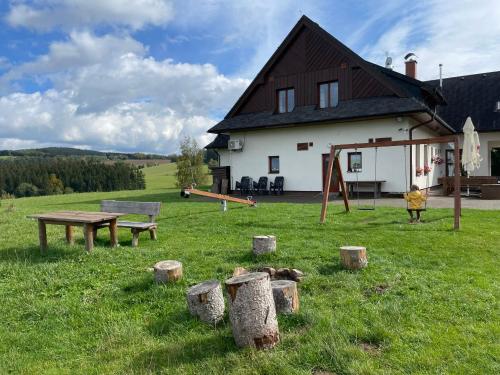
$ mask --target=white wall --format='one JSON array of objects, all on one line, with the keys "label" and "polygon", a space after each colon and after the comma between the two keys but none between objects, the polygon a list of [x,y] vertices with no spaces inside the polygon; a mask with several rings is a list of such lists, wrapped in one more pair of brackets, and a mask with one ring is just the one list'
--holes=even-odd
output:
[{"label": "white wall", "polygon": [[483,160],[482,160],[480,168],[474,172],[474,175],[479,176],[491,176],[491,149],[494,148],[500,147],[500,132],[487,132],[485,133],[479,133],[479,137],[481,145],[480,150],[480,154]]},{"label": "white wall", "polygon": [[[320,125],[311,124],[297,127],[257,130],[230,134],[232,139],[240,139],[244,142],[243,151],[234,151],[220,150],[220,166],[231,166],[231,185],[233,189],[235,182],[240,180],[242,176],[251,176],[256,180],[261,176],[268,176],[270,181],[274,180],[275,174],[268,174],[268,156],[280,156],[280,176],[285,176],[285,191],[322,191],[322,154],[329,153],[329,144],[355,143],[365,143],[370,138],[392,137],[393,140],[408,139],[408,132],[403,130],[415,124],[412,120],[404,118],[393,118]],[[382,187],[383,192],[402,192],[406,190],[404,163],[404,151],[402,147],[378,148],[377,180],[386,180]],[[374,180],[374,163],[375,149],[361,149],[363,169],[358,176],[360,180]],[[347,172],[347,152],[355,150],[343,150],[340,158],[345,180],[356,181],[355,173]],[[429,130],[417,129],[414,133],[414,138],[421,138],[437,136]],[[297,151],[297,143],[314,142],[308,151]],[[433,170],[430,180],[431,184],[436,184],[439,172]],[[420,178],[418,182],[423,188],[427,178]],[[407,160],[409,160],[409,147],[407,147]]]},{"label": "white wall", "polygon": [[[453,148],[453,145],[445,144],[433,144],[428,146],[428,150],[427,161],[425,158],[424,145],[416,145],[412,146],[413,160],[412,166],[413,176],[413,184],[418,185],[421,189],[438,185],[438,178],[445,176],[446,170],[445,158],[446,154],[445,150],[448,149]],[[413,139],[431,138],[437,136],[436,133],[425,127],[418,127],[413,132]],[[431,172],[427,175],[423,174],[420,176],[416,176],[415,170],[418,164],[423,168],[426,164],[431,167]],[[434,154],[438,154],[444,161],[444,164],[438,165],[432,163],[432,152],[434,149]],[[420,148],[419,157],[420,155],[420,162],[418,163],[416,159],[418,155],[417,148]],[[411,126],[414,126],[418,124],[415,120],[411,119]]]}]

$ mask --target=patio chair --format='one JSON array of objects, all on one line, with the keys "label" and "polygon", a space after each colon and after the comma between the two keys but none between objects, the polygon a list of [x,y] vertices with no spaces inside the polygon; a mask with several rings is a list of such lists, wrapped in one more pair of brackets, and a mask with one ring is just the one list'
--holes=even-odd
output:
[{"label": "patio chair", "polygon": [[276,176],[275,179],[274,183],[272,182],[270,182],[270,189],[271,193],[273,193],[277,195],[280,195],[284,193],[284,177],[282,176]]},{"label": "patio chair", "polygon": [[269,192],[269,190],[267,188],[268,181],[268,177],[260,177],[258,181],[259,182],[253,182],[253,190],[258,194],[262,194],[262,195],[270,193]]},{"label": "patio chair", "polygon": [[237,181],[235,186],[236,190],[240,190],[240,196],[246,194],[244,195],[249,195],[253,193],[253,180],[251,177],[247,176],[243,176],[240,182]]}]

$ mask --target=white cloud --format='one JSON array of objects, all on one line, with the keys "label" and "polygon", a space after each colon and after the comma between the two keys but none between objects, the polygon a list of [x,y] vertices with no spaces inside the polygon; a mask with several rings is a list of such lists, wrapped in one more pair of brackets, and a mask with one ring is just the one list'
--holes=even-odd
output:
[{"label": "white cloud", "polygon": [[496,70],[500,70],[500,7],[497,0],[483,0],[479,2],[474,0],[464,0],[460,1],[431,1],[427,3],[411,15],[405,18],[385,32],[375,45],[367,47],[363,52],[367,59],[383,65],[386,51],[390,52],[396,64],[395,69],[404,72],[403,56],[408,52],[414,52],[418,57],[418,78],[425,80],[438,78],[438,64],[442,63],[444,67],[444,76],[458,76]]},{"label": "white cloud", "polygon": [[[230,107],[248,84],[247,80],[227,77],[219,73],[213,65],[176,63],[169,59],[159,60],[144,55],[145,47],[128,37],[119,38],[114,36],[97,37],[88,33],[74,33],[66,43],[53,43],[48,53],[32,62],[13,68],[1,78],[4,82],[24,76],[50,80],[53,88],[44,92],[27,93],[11,92],[0,97],[0,144],[9,144],[8,139],[29,142],[51,142],[58,145],[84,145],[99,149],[156,152],[168,153],[177,150],[179,138],[185,135],[195,136],[202,145],[208,141],[206,130],[215,123],[214,117]],[[17,143],[11,142],[14,148]]]},{"label": "white cloud", "polygon": [[173,18],[173,8],[171,1],[163,0],[41,0],[33,2],[22,0],[14,3],[6,17],[7,22],[12,26],[16,27],[21,26],[40,31],[49,31],[55,28],[61,28],[69,30],[82,27],[86,28],[101,25],[126,27],[134,29],[140,29],[147,25],[162,26]]}]

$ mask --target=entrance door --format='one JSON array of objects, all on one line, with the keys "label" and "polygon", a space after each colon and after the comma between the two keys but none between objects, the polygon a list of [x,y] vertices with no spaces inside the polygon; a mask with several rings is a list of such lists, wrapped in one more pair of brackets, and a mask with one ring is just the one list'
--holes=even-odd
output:
[{"label": "entrance door", "polygon": [[500,176],[500,147],[496,147],[491,149],[491,176]]},{"label": "entrance door", "polygon": [[[326,179],[327,171],[329,160],[329,154],[322,154],[322,189],[323,191]],[[336,169],[334,168],[333,168],[331,181],[330,186],[330,192],[339,192],[339,183]]]}]

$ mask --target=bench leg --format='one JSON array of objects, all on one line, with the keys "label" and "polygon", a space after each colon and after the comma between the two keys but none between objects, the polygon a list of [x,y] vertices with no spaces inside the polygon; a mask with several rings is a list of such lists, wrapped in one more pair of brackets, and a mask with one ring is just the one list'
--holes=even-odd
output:
[{"label": "bench leg", "polygon": [[133,229],[131,230],[132,234],[132,247],[137,247],[138,245],[139,237],[139,233],[141,233],[137,230]]},{"label": "bench leg", "polygon": [[45,253],[47,248],[47,242],[46,225],[44,221],[39,219],[38,221],[39,237],[39,241],[41,253]]},{"label": "bench leg", "polygon": [[150,234],[151,241],[152,240],[157,240],[157,235],[156,228],[153,228],[149,230]]},{"label": "bench leg", "polygon": [[66,225],[65,229],[66,239],[66,240],[69,245],[73,245],[74,244],[73,231],[73,227],[70,225]]},{"label": "bench leg", "polygon": [[109,227],[111,246],[114,247],[120,246],[119,245],[118,240],[118,234],[117,219],[115,219],[110,221]]},{"label": "bench leg", "polygon": [[91,224],[85,224],[84,227],[85,249],[89,252],[93,251],[94,244],[94,240],[93,236],[94,230],[94,226]]}]

